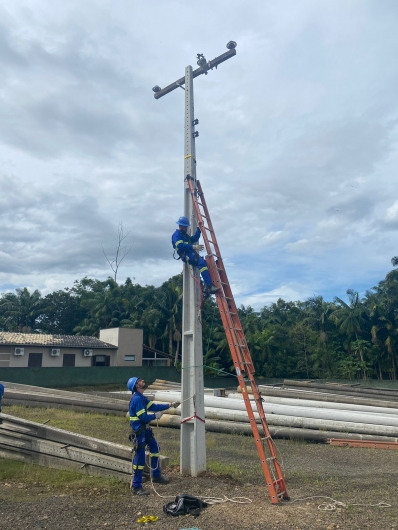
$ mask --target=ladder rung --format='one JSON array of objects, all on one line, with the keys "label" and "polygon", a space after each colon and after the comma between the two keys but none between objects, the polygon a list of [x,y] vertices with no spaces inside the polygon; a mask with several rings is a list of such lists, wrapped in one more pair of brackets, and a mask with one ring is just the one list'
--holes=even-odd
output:
[{"label": "ladder rung", "polygon": [[[209,263],[209,271],[214,284],[221,288],[216,295],[224,328],[229,337],[228,343],[235,369],[240,373],[239,382],[244,384],[242,390],[246,401],[249,400],[245,381],[249,381],[256,395],[261,399],[261,395],[254,379],[255,370],[245,335],[240,322],[239,315],[223,263],[205,198],[200,182],[190,178],[187,183],[191,193],[194,209],[201,224],[206,250],[212,251],[207,254],[205,258],[213,258]],[[269,431],[263,407],[262,401],[256,398],[257,407],[260,415],[262,438],[256,430],[256,444],[259,444],[260,461],[263,469],[272,503],[282,502],[284,498],[288,499],[287,489],[272,445],[272,438]],[[247,413],[254,432],[254,414]],[[272,478],[271,466],[275,468],[278,479]],[[269,445],[266,451],[265,441]]]}]

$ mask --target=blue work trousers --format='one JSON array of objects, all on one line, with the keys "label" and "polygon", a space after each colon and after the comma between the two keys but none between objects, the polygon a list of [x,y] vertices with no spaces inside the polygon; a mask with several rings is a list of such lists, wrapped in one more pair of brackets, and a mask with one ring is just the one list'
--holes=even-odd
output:
[{"label": "blue work trousers", "polygon": [[145,448],[148,447],[151,459],[151,472],[153,478],[158,478],[161,474],[159,463],[159,456],[160,448],[155,438],[152,434],[152,430],[149,428],[143,431],[137,438],[137,450],[133,459],[133,470],[134,476],[132,485],[134,489],[142,488],[142,475],[145,464]]},{"label": "blue work trousers", "polygon": [[182,261],[189,263],[190,265],[198,267],[204,283],[206,285],[212,285],[211,278],[208,269],[206,260],[197,253],[192,251],[193,252],[186,252],[184,256],[182,257]]}]

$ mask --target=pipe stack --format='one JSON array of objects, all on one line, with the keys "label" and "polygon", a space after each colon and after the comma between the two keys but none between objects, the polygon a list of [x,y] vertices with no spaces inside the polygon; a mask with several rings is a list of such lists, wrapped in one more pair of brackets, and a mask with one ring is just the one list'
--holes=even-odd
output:
[{"label": "pipe stack", "polygon": [[[379,441],[398,441],[398,399],[394,402],[396,392],[384,391],[379,398],[377,393],[365,393],[378,399],[363,398],[360,392],[344,395],[344,401],[333,401],[335,395],[331,392],[324,395],[322,391],[312,394],[307,391],[302,394],[300,390],[293,392],[278,388],[259,386],[263,399],[263,407],[272,437],[283,437],[322,441],[327,441],[332,438],[357,439]],[[227,399],[204,395],[206,426],[207,430],[219,430],[223,432],[251,432],[245,404],[240,393],[230,393]],[[159,425],[179,427],[180,420],[181,408],[168,410],[159,421]],[[181,400],[181,393],[174,391],[155,391],[154,400],[161,402]],[[260,423],[255,402],[251,401],[257,423]],[[337,393],[337,397],[343,396]]]}]

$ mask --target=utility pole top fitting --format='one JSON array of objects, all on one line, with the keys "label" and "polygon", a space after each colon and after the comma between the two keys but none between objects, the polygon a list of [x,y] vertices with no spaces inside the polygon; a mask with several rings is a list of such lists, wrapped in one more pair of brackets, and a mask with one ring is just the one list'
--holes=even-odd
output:
[{"label": "utility pole top fitting", "polygon": [[[228,51],[212,60],[208,62],[207,61],[203,54],[197,53],[197,63],[199,67],[193,71],[193,79],[203,74],[207,75],[209,70],[215,68],[222,63],[236,55],[236,49],[237,43],[234,41],[229,41],[226,46]],[[169,85],[162,89],[157,85],[152,88],[154,94],[154,98],[158,99],[169,93],[179,87],[184,89],[183,85],[185,84],[185,77],[182,77]]]}]

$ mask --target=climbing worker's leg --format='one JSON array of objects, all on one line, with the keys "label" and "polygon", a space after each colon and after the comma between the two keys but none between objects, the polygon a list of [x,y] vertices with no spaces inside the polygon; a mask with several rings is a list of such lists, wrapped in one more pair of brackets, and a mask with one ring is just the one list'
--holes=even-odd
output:
[{"label": "climbing worker's leg", "polygon": [[198,267],[205,285],[205,294],[210,295],[215,293],[219,291],[219,288],[214,285],[213,285],[208,269],[206,260],[203,257],[199,256],[198,263]]},{"label": "climbing worker's leg", "polygon": [[208,269],[206,260],[203,257],[199,256],[197,265],[205,285],[207,286],[211,286],[212,284],[211,278]]}]

